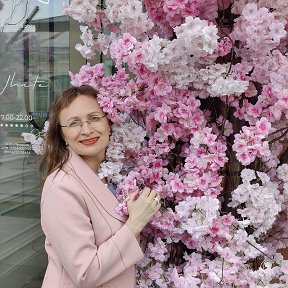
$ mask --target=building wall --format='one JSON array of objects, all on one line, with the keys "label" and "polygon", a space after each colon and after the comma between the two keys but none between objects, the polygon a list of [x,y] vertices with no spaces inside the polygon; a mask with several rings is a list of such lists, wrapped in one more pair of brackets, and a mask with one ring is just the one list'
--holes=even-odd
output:
[{"label": "building wall", "polygon": [[52,102],[60,91],[70,86],[68,71],[76,72],[86,62],[74,48],[75,44],[79,41],[80,29],[76,22],[63,15],[62,10],[63,0],[0,0],[0,104],[0,288],[40,288],[47,262],[47,258],[44,249],[44,239],[39,220],[40,213],[39,206],[41,191],[39,169],[39,157],[37,147],[24,139],[22,133],[27,133],[35,138],[40,136]]}]

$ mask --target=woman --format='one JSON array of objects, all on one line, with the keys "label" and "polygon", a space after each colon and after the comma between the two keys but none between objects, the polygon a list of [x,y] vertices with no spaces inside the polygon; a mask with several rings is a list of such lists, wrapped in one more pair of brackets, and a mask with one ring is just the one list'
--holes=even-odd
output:
[{"label": "woman", "polygon": [[145,188],[139,197],[136,193],[132,193],[127,201],[129,216],[125,217],[117,214],[114,209],[119,203],[115,197],[105,184],[105,180],[97,178],[97,173],[100,164],[105,158],[105,150],[108,144],[110,131],[109,122],[98,103],[96,90],[89,86],[68,88],[57,99],[51,111],[48,130],[46,136],[43,159],[46,169],[45,173],[46,177],[43,189],[41,203],[41,224],[46,237],[45,247],[48,255],[48,265],[43,283],[42,288],[75,288],[81,287],[94,288],[98,287],[115,288],[131,288],[135,286],[135,272],[134,264],[143,258],[143,253],[136,238],[160,207],[160,198],[155,191]]}]

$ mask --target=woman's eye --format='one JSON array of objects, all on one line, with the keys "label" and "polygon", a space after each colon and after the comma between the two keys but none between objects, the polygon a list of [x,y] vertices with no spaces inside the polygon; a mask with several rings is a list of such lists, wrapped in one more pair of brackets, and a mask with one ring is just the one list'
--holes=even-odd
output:
[{"label": "woman's eye", "polygon": [[94,122],[96,122],[100,120],[101,118],[97,116],[94,116],[90,117],[89,121]]},{"label": "woman's eye", "polygon": [[81,122],[79,121],[73,121],[69,123],[68,126],[70,127],[74,127],[81,126]]}]

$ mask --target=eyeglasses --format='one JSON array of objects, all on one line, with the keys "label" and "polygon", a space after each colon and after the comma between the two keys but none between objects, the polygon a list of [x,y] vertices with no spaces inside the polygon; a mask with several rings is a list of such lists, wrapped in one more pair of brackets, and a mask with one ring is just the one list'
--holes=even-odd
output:
[{"label": "eyeglasses", "polygon": [[60,125],[60,127],[64,127],[75,130],[80,130],[84,124],[85,121],[90,127],[95,128],[96,128],[102,125],[102,117],[103,119],[106,115],[101,116],[97,115],[91,115],[88,120],[80,121],[82,120],[74,120],[68,121],[66,125]]}]

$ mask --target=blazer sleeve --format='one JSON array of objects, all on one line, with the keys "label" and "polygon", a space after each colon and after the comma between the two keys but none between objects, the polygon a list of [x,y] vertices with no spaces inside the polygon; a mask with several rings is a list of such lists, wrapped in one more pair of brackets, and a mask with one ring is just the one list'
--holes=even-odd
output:
[{"label": "blazer sleeve", "polygon": [[94,233],[85,202],[81,192],[83,189],[80,184],[76,183],[71,179],[70,184],[59,182],[53,183],[43,197],[41,208],[41,217],[43,229],[56,254],[59,258],[64,268],[77,287],[90,288],[94,288],[110,280],[136,263],[143,258],[143,253],[135,236],[125,224],[110,238],[97,247]]}]

